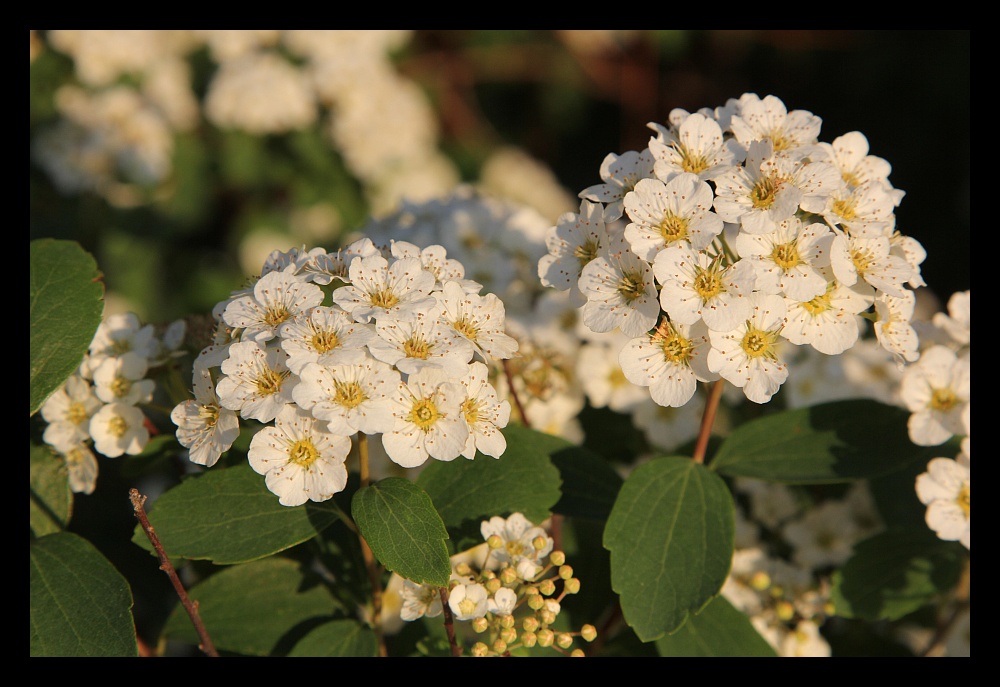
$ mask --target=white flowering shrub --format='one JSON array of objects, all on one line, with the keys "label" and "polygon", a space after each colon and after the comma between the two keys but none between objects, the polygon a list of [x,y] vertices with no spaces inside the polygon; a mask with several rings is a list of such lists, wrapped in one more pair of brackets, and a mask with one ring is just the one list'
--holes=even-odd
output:
[{"label": "white flowering shrub", "polygon": [[[457,180],[470,159],[438,150],[436,113],[409,77],[429,69],[419,58],[398,72],[390,56],[406,50],[413,31],[50,31],[32,35],[32,64],[73,78],[49,89],[48,116],[33,96],[32,160],[53,194],[122,222],[90,251],[83,230],[32,239],[30,249],[30,655],[477,657],[970,655],[971,445],[971,290],[935,302],[928,270],[934,257],[896,218],[911,196],[893,185],[891,165],[860,130],[829,136],[819,115],[754,92],[648,123],[643,146],[593,159],[591,180],[569,193],[545,193],[550,177],[512,150],[482,167],[483,181]],[[566,32],[551,34],[598,79],[597,61],[643,38],[643,32]],[[158,261],[147,247],[191,241],[200,260]],[[237,239],[208,246],[196,225],[245,227]],[[162,297],[129,301],[129,284],[162,284]]]}]

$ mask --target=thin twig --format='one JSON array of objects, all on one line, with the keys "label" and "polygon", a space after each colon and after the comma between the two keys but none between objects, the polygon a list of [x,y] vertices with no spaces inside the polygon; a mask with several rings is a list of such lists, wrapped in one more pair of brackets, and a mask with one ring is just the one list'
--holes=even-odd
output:
[{"label": "thin twig", "polygon": [[149,522],[144,506],[146,496],[140,495],[137,489],[132,488],[129,493],[135,514],[147,536],[152,544],[160,560],[160,567],[168,576],[193,624],[200,639],[199,648],[209,656],[215,657],[219,656],[198,611],[198,603],[190,599],[153,528]]},{"label": "thin twig", "polygon": [[716,413],[721,399],[724,381],[720,379],[713,383],[704,412],[698,438],[694,452],[693,458],[696,463],[703,463]]},{"label": "thin twig", "polygon": [[516,391],[513,380],[513,376],[510,370],[508,359],[503,359],[501,362],[510,395],[514,401],[515,406],[521,418],[522,424],[526,427],[530,429],[531,425],[524,408]]},{"label": "thin twig", "polygon": [[[372,591],[372,624],[377,640],[379,656],[384,657],[388,655],[382,624],[382,598],[381,575],[375,560],[372,550],[363,536],[358,529],[358,535],[367,572]],[[360,481],[362,489],[368,485],[370,479],[369,475],[367,435],[359,431],[358,436]]]},{"label": "thin twig", "polygon": [[461,656],[463,652],[462,648],[458,645],[455,634],[454,625],[454,619],[448,601],[448,590],[444,587],[439,587],[438,589],[441,601],[445,627],[451,649],[452,656]]}]

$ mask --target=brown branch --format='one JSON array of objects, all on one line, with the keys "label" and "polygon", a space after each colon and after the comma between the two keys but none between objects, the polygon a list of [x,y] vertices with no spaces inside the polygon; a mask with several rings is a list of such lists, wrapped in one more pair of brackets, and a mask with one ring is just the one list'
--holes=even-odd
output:
[{"label": "brown branch", "polygon": [[[361,532],[357,530],[365,565],[372,591],[372,624],[377,640],[379,656],[384,657],[388,655],[382,624],[382,596],[381,573],[370,547]],[[367,487],[370,480],[369,472],[367,435],[359,431],[358,437],[360,481],[362,488]]]},{"label": "brown branch", "polygon": [[200,639],[199,648],[209,656],[215,657],[219,656],[198,611],[198,603],[190,599],[153,528],[149,522],[144,506],[146,496],[140,495],[137,489],[133,488],[129,492],[135,515],[153,546],[160,560],[160,567],[168,576],[193,624]]},{"label": "brown branch", "polygon": [[521,418],[521,421],[524,426],[530,429],[531,425],[524,408],[516,391],[514,385],[513,376],[510,370],[508,359],[503,359],[501,362],[510,396],[514,401],[515,406]]},{"label": "brown branch", "polygon": [[714,382],[707,401],[702,420],[700,431],[694,452],[693,458],[696,463],[704,463],[705,455],[715,417],[721,398],[725,381],[721,379]]},{"label": "brown branch", "polygon": [[457,643],[454,627],[454,619],[448,601],[448,590],[444,587],[437,588],[441,599],[444,624],[453,656],[461,656],[463,652],[462,648]]}]

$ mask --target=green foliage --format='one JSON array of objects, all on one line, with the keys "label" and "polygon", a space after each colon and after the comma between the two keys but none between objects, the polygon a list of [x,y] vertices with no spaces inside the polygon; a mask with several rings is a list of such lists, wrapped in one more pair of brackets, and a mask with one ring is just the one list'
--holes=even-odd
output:
[{"label": "green foliage", "polygon": [[[309,503],[294,507],[284,507],[266,487],[260,476],[245,463],[231,467],[211,470],[186,480],[162,495],[147,515],[170,558],[206,559],[218,564],[232,564],[256,560],[287,549],[314,537],[338,519],[338,512],[333,502]],[[132,541],[146,549],[153,550],[148,538],[140,525],[136,525]]]},{"label": "green foliage", "polygon": [[57,532],[30,542],[29,655],[33,657],[58,657],[137,656],[137,648],[132,615],[132,598],[127,581],[87,539],[68,532]]},{"label": "green foliage", "polygon": [[37,412],[46,399],[78,368],[101,321],[104,289],[95,260],[76,242],[51,239],[38,239],[30,243],[29,284],[29,318],[30,364],[29,372],[30,416]]},{"label": "green foliage", "polygon": [[[283,655],[315,628],[344,611],[327,589],[302,571],[297,562],[279,557],[265,559],[223,569],[189,589],[189,597],[198,603],[198,610],[217,650],[255,656]],[[163,632],[163,638],[197,644],[199,638],[184,608],[179,604],[169,618]]]},{"label": "green foliage", "polygon": [[447,528],[459,527],[468,520],[483,520],[498,515],[520,512],[532,522],[541,522],[548,517],[560,497],[561,475],[553,463],[553,456],[571,447],[570,442],[512,423],[502,430],[507,442],[507,449],[499,460],[477,453],[475,460],[456,459],[450,462],[435,461],[427,466],[417,478],[417,482],[430,496]]},{"label": "green foliage", "polygon": [[924,530],[888,530],[856,545],[853,556],[833,577],[832,599],[837,614],[844,617],[871,620],[897,620],[942,596],[955,587],[967,558],[967,552],[959,543],[938,540],[931,531]]},{"label": "green foliage", "polygon": [[711,464],[712,468],[727,476],[740,476],[790,484],[812,484],[842,482],[879,476],[896,471],[924,453],[910,442],[907,430],[908,410],[865,399],[835,402],[777,413],[747,422],[737,427],[723,443]]},{"label": "green foliage", "polygon": [[336,620],[317,627],[296,643],[292,650],[287,655],[291,657],[373,657],[378,655],[377,641],[374,632],[357,621],[349,620]]},{"label": "green foliage", "polygon": [[451,572],[448,550],[445,544],[448,533],[429,496],[418,486],[404,478],[386,478],[357,492],[352,500],[352,516],[375,556],[386,568],[414,582],[442,587],[447,586]]},{"label": "green foliage", "polygon": [[703,466],[683,457],[662,457],[635,468],[622,487],[604,532],[604,545],[611,553],[612,586],[621,598],[621,606],[626,621],[642,641],[651,641],[677,630],[691,613],[697,613],[718,593],[730,569],[734,538],[734,507],[732,497],[723,480]]},{"label": "green foliage", "polygon": [[29,500],[29,528],[32,537],[41,537],[64,529],[69,520],[72,508],[73,498],[70,489],[65,465],[48,446],[31,444],[29,454],[30,485]]},{"label": "green foliage", "polygon": [[660,656],[667,657],[776,657],[775,651],[754,628],[746,615],[732,606],[724,597],[720,596],[712,600],[701,612],[689,617],[679,630],[656,640],[656,647]]}]

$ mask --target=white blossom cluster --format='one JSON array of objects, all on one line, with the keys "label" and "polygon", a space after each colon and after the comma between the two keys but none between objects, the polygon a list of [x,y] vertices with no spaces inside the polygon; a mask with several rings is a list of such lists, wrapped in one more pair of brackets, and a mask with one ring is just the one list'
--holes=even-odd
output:
[{"label": "white blossom cluster", "polygon": [[[567,653],[583,655],[580,649],[571,649],[575,638],[579,636],[590,642],[596,637],[596,629],[588,624],[576,632],[553,629],[565,596],[579,592],[580,584],[561,551],[554,550],[554,542],[543,527],[535,525],[517,511],[506,518],[498,516],[482,522],[480,530],[485,543],[452,557],[452,575],[447,591],[447,604],[454,620],[468,622],[475,634],[488,633],[489,642],[477,641],[470,650],[474,657],[504,655],[521,647],[552,647]],[[400,620],[408,622],[441,615],[443,610],[440,590],[432,586],[416,583],[394,574],[387,587],[388,604],[399,607]]]},{"label": "white blossom cluster", "polygon": [[864,331],[859,315],[874,321],[876,340],[902,364],[918,358],[918,339],[910,323],[925,252],[917,241],[896,231],[894,211],[904,195],[889,183],[890,163],[869,153],[866,137],[853,131],[827,143],[819,141],[820,118],[802,109],[789,112],[779,98],[748,93],[714,110],[672,111],[667,125],[649,124],[655,132],[645,150],[608,155],[599,170],[603,182],[582,190],[580,212],[564,214],[547,235],[548,254],[538,262],[538,275],[544,285],[568,292],[582,310],[584,324],[596,333],[618,330],[629,339],[618,356],[623,374],[634,384],[647,387],[656,404],[679,408],[691,399],[699,382],[726,379],[755,403],[766,403],[788,378],[787,348],[807,345],[826,355],[837,355],[856,345]]},{"label": "white blossom cluster", "polygon": [[41,406],[40,413],[46,424],[42,439],[63,457],[67,467],[69,484],[72,492],[90,494],[95,490],[98,473],[98,463],[94,452],[111,458],[142,453],[149,441],[150,433],[142,406],[152,401],[157,384],[150,377],[151,371],[165,364],[182,343],[186,328],[183,321],[174,322],[159,336],[152,324],[143,325],[134,312],[109,316],[100,324],[79,368]]},{"label": "white blossom cluster", "polygon": [[447,462],[461,456],[472,460],[478,452],[498,459],[507,447],[501,431],[510,417],[510,405],[489,382],[489,365],[514,355],[518,343],[505,332],[505,307],[494,293],[480,293],[482,285],[465,278],[465,267],[437,244],[422,249],[410,242],[394,241],[381,248],[365,237],[333,253],[320,248],[273,252],[263,267],[261,277],[213,308],[218,327],[217,342],[201,351],[194,363],[195,399],[181,403],[172,411],[179,441],[190,449],[192,461],[211,467],[236,438],[229,430],[235,418],[267,424],[253,436],[248,455],[252,468],[264,476],[267,486],[288,507],[329,499],[347,485],[346,461],[355,435],[381,435],[381,446],[393,462],[408,469],[421,466],[430,458]]}]

